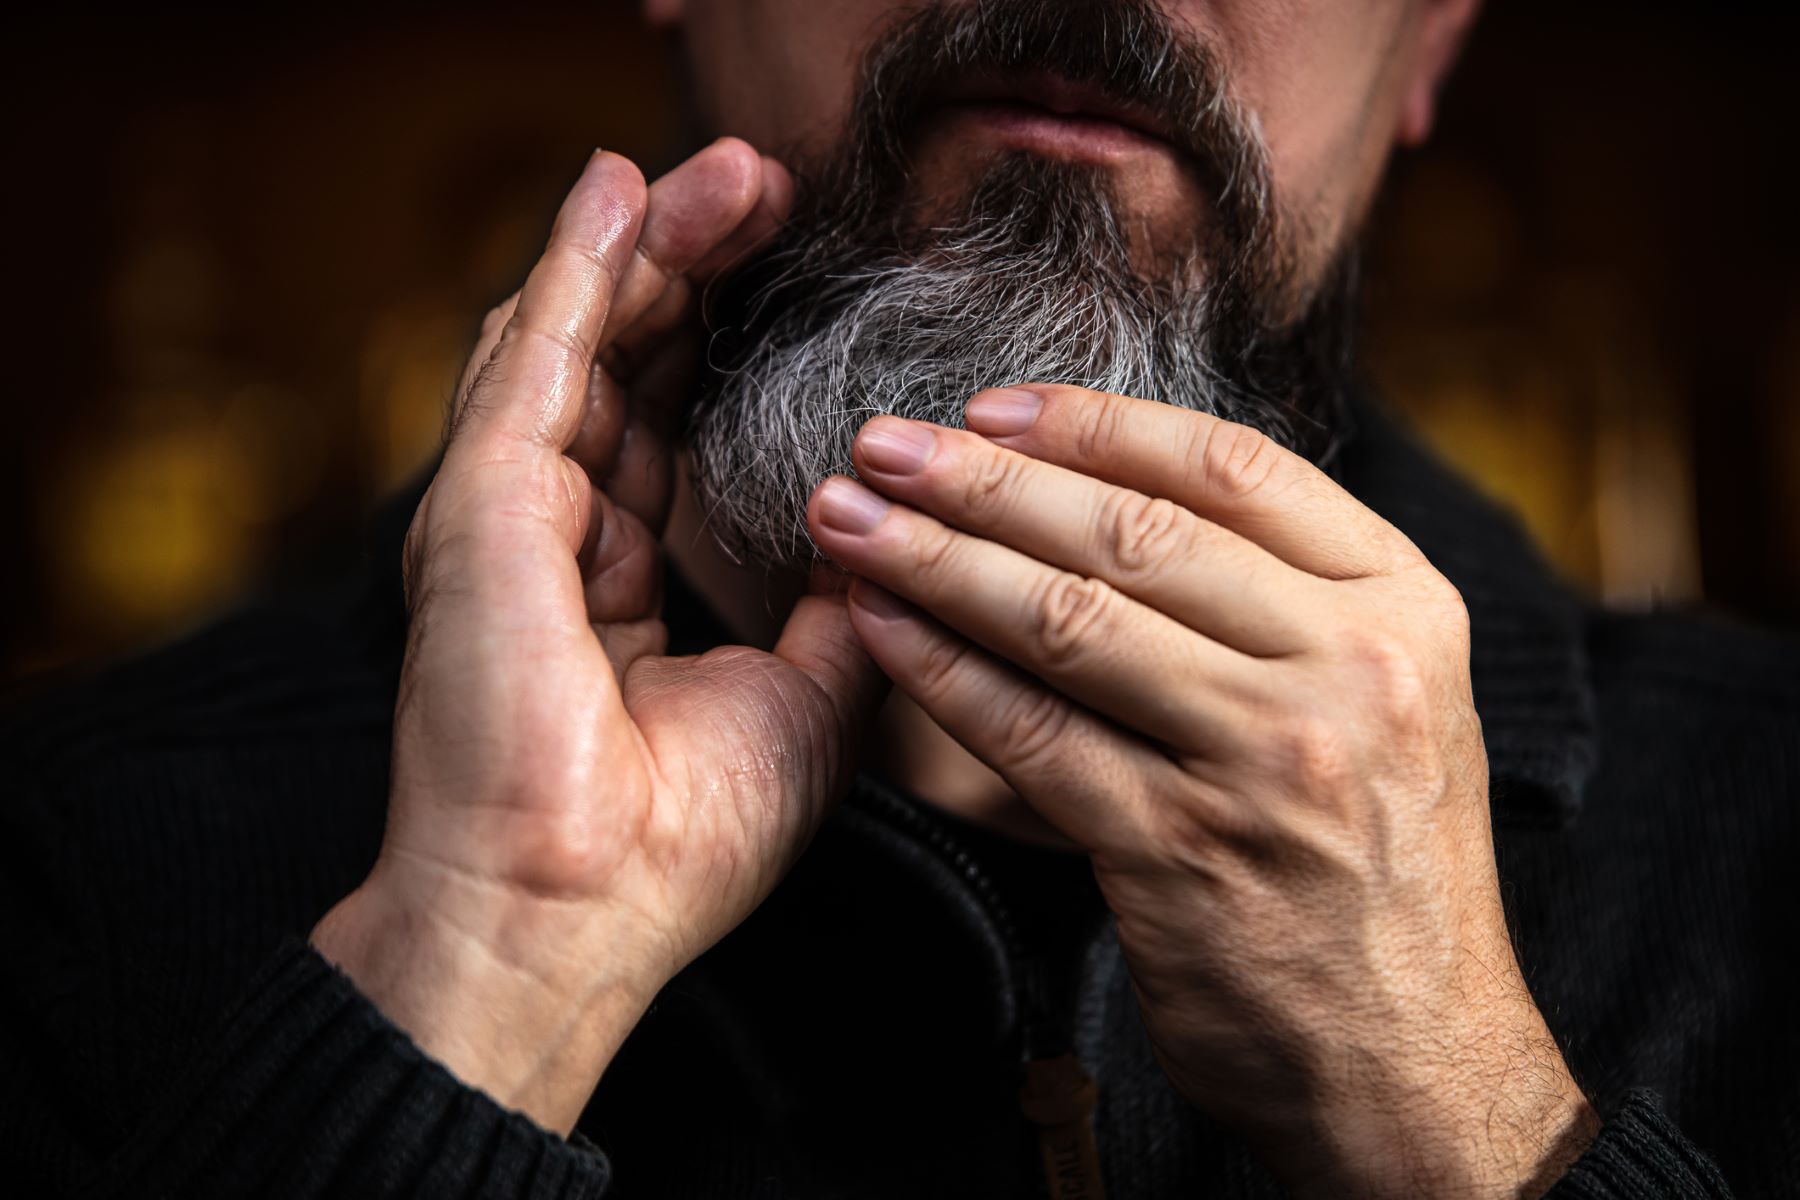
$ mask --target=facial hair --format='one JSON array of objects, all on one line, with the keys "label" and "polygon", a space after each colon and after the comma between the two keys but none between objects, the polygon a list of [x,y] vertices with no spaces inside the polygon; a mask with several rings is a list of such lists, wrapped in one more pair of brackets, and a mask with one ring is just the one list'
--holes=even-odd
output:
[{"label": "facial hair", "polygon": [[[709,376],[688,423],[693,482],[711,534],[739,562],[803,569],[819,556],[804,520],[809,494],[830,474],[854,474],[850,451],[857,431],[872,416],[890,414],[959,428],[968,398],[983,388],[1023,382],[1062,383],[1150,399],[1248,424],[1316,459],[1327,455],[1349,369],[1356,259],[1348,249],[1313,287],[1294,320],[1276,316],[1300,292],[1272,199],[1268,161],[1254,121],[1233,103],[1214,55],[1176,29],[1149,0],[976,0],[924,8],[879,38],[866,61],[847,136],[826,162],[798,165],[800,204],[776,240],[708,298]],[[906,135],[939,81],[972,72],[1028,69],[1051,69],[1162,116],[1207,192],[1210,212],[1187,248],[1136,257],[1108,169],[1012,153],[998,156],[951,215],[924,219],[922,199],[911,195]]]}]

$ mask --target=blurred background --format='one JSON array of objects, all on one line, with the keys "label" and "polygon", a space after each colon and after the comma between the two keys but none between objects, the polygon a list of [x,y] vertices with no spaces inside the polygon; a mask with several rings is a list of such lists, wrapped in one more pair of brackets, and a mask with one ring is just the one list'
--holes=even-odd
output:
[{"label": "blurred background", "polygon": [[[667,48],[641,31],[625,0],[415,6],[369,0],[350,11],[276,3],[204,19],[158,9],[109,15],[72,7],[15,33],[10,65],[10,288],[16,309],[6,436],[0,439],[0,551],[9,563],[0,680],[127,651],[186,630],[254,587],[278,587],[356,536],[372,504],[435,452],[444,407],[483,311],[515,288],[590,146],[620,149],[654,171],[673,162],[681,139],[679,89]],[[1800,474],[1800,234],[1794,229],[1794,15],[1741,16],[1692,5],[1664,15],[1631,0],[1490,0],[1428,149],[1401,160],[1373,227],[1368,356],[1375,379],[1442,452],[1519,513],[1566,575],[1607,602],[1638,607],[1705,603],[1754,620],[1791,623],[1800,617]]]}]

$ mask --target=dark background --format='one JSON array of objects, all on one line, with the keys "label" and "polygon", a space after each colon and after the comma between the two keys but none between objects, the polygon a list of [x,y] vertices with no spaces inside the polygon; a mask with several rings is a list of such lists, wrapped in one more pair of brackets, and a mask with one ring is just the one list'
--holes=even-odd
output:
[{"label": "dark background", "polygon": [[[282,587],[320,553],[353,537],[371,503],[430,456],[445,403],[482,311],[515,288],[589,147],[605,144],[659,170],[680,146],[679,102],[666,48],[638,29],[632,5],[593,0],[586,4],[271,6],[222,18],[84,9],[15,29],[8,62],[10,347],[0,550],[8,564],[0,679],[117,653],[187,629],[252,587]],[[1800,289],[1795,286],[1793,16],[1736,16],[1705,5],[1662,14],[1623,0],[1490,0],[1428,149],[1400,160],[1374,225],[1368,355],[1376,380],[1448,456],[1520,512],[1561,569],[1595,595],[1624,606],[1705,603],[1763,622],[1800,618],[1800,478]]]}]

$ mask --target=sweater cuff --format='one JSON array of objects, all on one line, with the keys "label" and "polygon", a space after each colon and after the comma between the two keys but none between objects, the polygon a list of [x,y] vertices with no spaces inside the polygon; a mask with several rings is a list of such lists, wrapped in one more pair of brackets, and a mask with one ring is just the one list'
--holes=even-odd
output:
[{"label": "sweater cuff", "polygon": [[265,1196],[278,1187],[285,1196],[515,1197],[536,1200],[586,1200],[603,1194],[610,1176],[609,1163],[591,1142],[565,1140],[459,1080],[421,1050],[341,973],[304,941],[289,940],[259,974],[217,1038],[200,1051],[192,1067],[119,1163],[121,1194],[241,1197]]},{"label": "sweater cuff", "polygon": [[1583,1154],[1547,1194],[1545,1200],[1657,1200],[1663,1198],[1730,1200],[1731,1191],[1713,1163],[1674,1126],[1662,1109],[1656,1093],[1645,1088],[1630,1091]]}]

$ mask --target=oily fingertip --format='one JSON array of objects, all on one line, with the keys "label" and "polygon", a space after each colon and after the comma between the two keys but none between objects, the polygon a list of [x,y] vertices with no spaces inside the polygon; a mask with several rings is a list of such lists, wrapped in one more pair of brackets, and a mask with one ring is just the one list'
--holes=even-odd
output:
[{"label": "oily fingertip", "polygon": [[761,207],[777,222],[784,221],[792,210],[795,186],[792,175],[778,159],[765,155],[761,159]]}]

